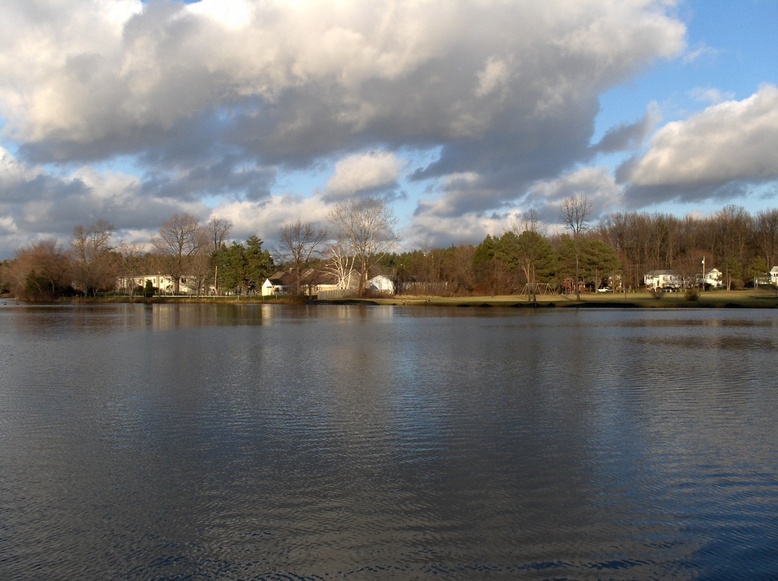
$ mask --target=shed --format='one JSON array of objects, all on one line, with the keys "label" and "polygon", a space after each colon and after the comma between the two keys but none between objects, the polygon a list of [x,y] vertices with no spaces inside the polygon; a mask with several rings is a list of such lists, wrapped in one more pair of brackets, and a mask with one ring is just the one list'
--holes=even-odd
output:
[{"label": "shed", "polygon": [[378,275],[368,280],[368,286],[370,291],[391,294],[395,294],[395,289],[394,284],[391,279],[383,275]]}]

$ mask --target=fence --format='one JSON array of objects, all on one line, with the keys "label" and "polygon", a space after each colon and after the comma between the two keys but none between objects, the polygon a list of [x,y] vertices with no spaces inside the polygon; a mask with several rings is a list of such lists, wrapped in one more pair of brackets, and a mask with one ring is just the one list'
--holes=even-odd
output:
[{"label": "fence", "polygon": [[319,300],[338,299],[351,297],[355,296],[355,291],[352,289],[333,289],[331,290],[322,290],[318,291],[317,295],[317,299]]}]

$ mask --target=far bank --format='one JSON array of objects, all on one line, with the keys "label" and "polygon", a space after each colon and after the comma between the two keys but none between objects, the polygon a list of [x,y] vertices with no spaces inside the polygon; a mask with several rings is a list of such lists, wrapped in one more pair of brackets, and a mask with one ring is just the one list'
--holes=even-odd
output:
[{"label": "far bank", "polygon": [[[133,297],[121,296],[89,298],[73,297],[59,299],[56,303],[98,304],[113,303],[165,304],[172,303],[195,304],[235,304],[319,305],[326,304],[387,305],[409,307],[420,306],[530,308],[546,309],[555,308],[623,308],[627,309],[662,308],[750,308],[771,309],[778,308],[778,296],[774,290],[747,289],[735,291],[711,291],[694,294],[679,293],[652,293],[644,291],[621,294],[604,293],[600,294],[582,294],[579,301],[572,295],[548,294],[537,296],[534,302],[525,295],[463,296],[456,297],[395,295],[391,296],[347,297],[337,299],[319,300],[310,297],[276,296],[272,298],[227,296],[208,297],[176,296]],[[1,300],[22,304],[35,304],[31,302],[18,302],[7,296]]]}]

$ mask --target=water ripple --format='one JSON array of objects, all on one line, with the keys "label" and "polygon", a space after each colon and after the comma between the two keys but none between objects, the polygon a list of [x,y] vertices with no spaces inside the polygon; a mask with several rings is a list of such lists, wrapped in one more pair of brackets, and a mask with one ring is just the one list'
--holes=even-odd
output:
[{"label": "water ripple", "polygon": [[645,578],[770,578],[778,561],[778,447],[778,391],[769,377],[777,338],[773,322],[739,312],[718,323],[710,313],[524,313],[441,316],[441,309],[418,316],[378,310],[299,310],[110,312],[59,311],[54,325],[43,325],[40,311],[7,310],[0,331],[3,372],[0,378],[0,569],[3,579],[53,578],[200,579],[528,578],[628,579]]}]

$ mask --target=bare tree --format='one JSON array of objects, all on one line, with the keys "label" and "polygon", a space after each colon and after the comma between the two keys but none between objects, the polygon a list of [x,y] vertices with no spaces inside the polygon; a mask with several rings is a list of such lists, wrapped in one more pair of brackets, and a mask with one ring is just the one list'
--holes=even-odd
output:
[{"label": "bare tree", "polygon": [[443,280],[449,294],[454,294],[458,295],[470,293],[475,285],[474,258],[476,248],[472,245],[461,245],[459,246],[451,246],[445,253],[441,268]]},{"label": "bare tree", "polygon": [[337,204],[330,214],[329,219],[333,226],[337,240],[344,245],[347,252],[355,259],[360,272],[358,294],[363,295],[366,289],[370,270],[383,255],[394,247],[398,239],[396,231],[396,217],[384,198],[368,197],[348,200]]},{"label": "bare tree", "polygon": [[443,256],[442,252],[436,251],[433,246],[431,240],[427,239],[422,242],[419,249],[421,253],[420,268],[421,266],[421,279],[423,282],[423,290],[426,294],[430,294],[439,292],[440,282],[440,268]]},{"label": "bare tree", "polygon": [[562,203],[562,207],[560,211],[560,217],[562,221],[567,227],[571,231],[573,242],[575,258],[575,279],[576,299],[580,300],[579,276],[580,274],[580,236],[589,228],[589,219],[592,207],[590,202],[586,196],[579,194],[564,199]]},{"label": "bare tree", "polygon": [[206,292],[208,285],[214,281],[215,277],[214,268],[212,268],[212,262],[211,257],[204,247],[202,250],[196,253],[190,258],[188,271],[186,274],[192,278],[190,288],[195,288],[198,296]]},{"label": "bare tree", "polygon": [[755,243],[768,268],[776,265],[776,256],[778,256],[778,209],[771,209],[758,212],[755,218],[754,231]]},{"label": "bare tree", "polygon": [[337,241],[328,246],[326,253],[326,269],[337,278],[339,289],[347,289],[351,287],[351,279],[355,265],[355,259],[354,255],[350,253],[346,245]]},{"label": "bare tree", "polygon": [[9,270],[12,262],[4,260],[0,264],[0,295],[10,291],[11,285]]},{"label": "bare tree", "polygon": [[713,216],[712,223],[715,236],[713,249],[720,265],[723,269],[727,290],[731,290],[734,283],[742,284],[746,277],[744,273],[747,266],[746,251],[750,235],[753,230],[751,217],[742,206],[728,205]]},{"label": "bare tree", "polygon": [[200,253],[206,251],[210,242],[208,232],[201,225],[196,217],[190,214],[184,213],[174,215],[163,224],[159,231],[159,237],[152,238],[152,243],[160,254],[164,271],[174,280],[174,293],[179,295],[181,278],[191,266],[192,259]]},{"label": "bare tree", "polygon": [[209,235],[210,249],[211,253],[219,251],[227,239],[232,227],[232,222],[229,220],[216,217],[212,217],[206,226]]},{"label": "bare tree", "polygon": [[520,220],[517,219],[512,221],[510,228],[517,236],[526,231],[538,233],[543,236],[547,235],[540,223],[540,219],[536,210],[533,208],[522,214]]},{"label": "bare tree", "polygon": [[319,248],[326,239],[328,234],[326,230],[317,228],[311,223],[298,221],[282,226],[279,235],[280,241],[288,255],[295,275],[295,293],[300,295],[300,281],[303,272],[319,254]]},{"label": "bare tree", "polygon": [[[218,294],[219,282],[219,263],[222,259],[219,255],[227,250],[226,243],[233,224],[230,220],[220,218],[213,216],[205,227],[208,233],[210,247],[209,250],[208,263],[212,266],[208,275],[213,281],[214,293]],[[200,277],[198,274],[198,285],[202,284],[205,285],[205,281],[199,281]]]},{"label": "bare tree", "polygon": [[15,297],[19,299],[44,300],[57,297],[65,290],[69,268],[69,260],[61,245],[54,239],[45,239],[18,250],[13,261],[8,266],[7,275],[10,288]]},{"label": "bare tree", "polygon": [[[121,283],[120,292],[125,292],[131,297],[133,296],[136,288],[139,285],[137,279],[139,275],[144,274],[143,270],[144,262],[144,254],[140,246],[122,243],[117,248],[120,258],[118,272]],[[140,286],[144,286],[141,281]]]},{"label": "bare tree", "polygon": [[99,220],[93,224],[85,227],[80,224],[74,228],[71,243],[71,262],[73,281],[78,288],[83,291],[85,296],[91,293],[93,297],[99,291],[115,288],[118,271],[117,256],[113,253],[114,249],[111,243],[115,226],[104,220]]},{"label": "bare tree", "polygon": [[524,227],[522,231],[517,223],[512,224],[512,231],[516,238],[513,247],[517,261],[526,279],[526,290],[530,301],[537,302],[537,274],[547,276],[556,260],[551,245],[546,238],[537,231],[538,225],[535,217],[532,212],[524,223]]}]

